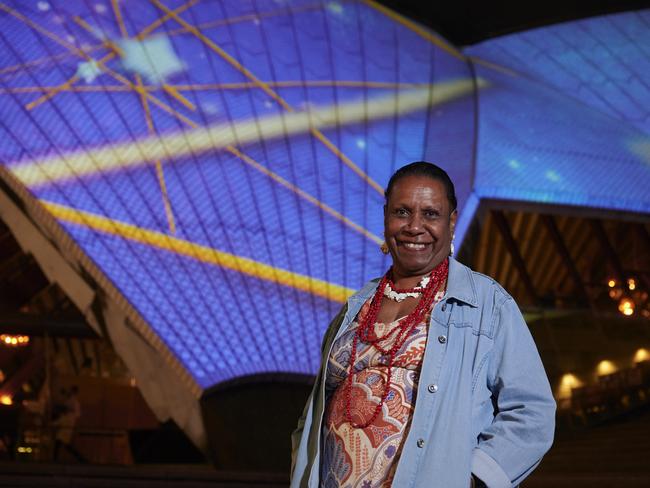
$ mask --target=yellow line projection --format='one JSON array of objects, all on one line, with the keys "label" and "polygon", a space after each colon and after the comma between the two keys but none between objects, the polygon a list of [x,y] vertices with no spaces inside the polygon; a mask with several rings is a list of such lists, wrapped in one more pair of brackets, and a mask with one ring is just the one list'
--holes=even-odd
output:
[{"label": "yellow line projection", "polygon": [[515,71],[511,69],[492,62],[487,61],[475,56],[470,56],[468,59],[475,63],[505,74],[515,77],[519,77],[521,75]]},{"label": "yellow line projection", "polygon": [[[78,16],[74,16],[73,21],[79,26],[95,37],[102,36],[102,34],[98,30],[94,28],[87,22],[82,18]],[[122,53],[117,44],[106,37],[104,37],[102,45],[107,48],[114,52],[115,55],[121,55]]]},{"label": "yellow line projection", "polygon": [[[382,89],[395,89],[418,88],[430,86],[426,83],[404,83],[345,80],[286,80],[282,81],[265,81],[266,84],[272,87],[290,88],[329,87],[359,88]],[[63,88],[59,86],[29,86],[0,88],[0,93],[39,93],[57,89],[61,91],[80,92],[129,92],[134,90],[128,86],[122,85],[80,85]],[[194,84],[168,84],[168,88],[179,91],[237,90],[255,88],[255,84],[251,82],[241,82],[237,83],[216,83]],[[159,91],[163,89],[160,85],[142,85],[141,88],[147,91]]]},{"label": "yellow line projection", "polygon": [[[176,118],[192,125],[192,121],[163,102],[145,90],[139,87],[125,77],[105,66],[104,62],[97,62],[97,67],[125,85],[130,87],[134,91],[139,94],[146,96],[149,100],[149,101]],[[90,59],[88,56],[82,56],[86,59]],[[115,55],[110,53],[106,56]]]},{"label": "yellow line projection", "polygon": [[[162,83],[162,89],[190,110],[195,111],[196,109],[195,105],[182,95],[177,90],[165,83]],[[103,65],[104,66],[107,61],[117,56],[121,56],[123,54],[119,45],[107,39],[105,42],[106,47],[114,51],[109,55],[108,59],[104,58],[96,63]],[[74,21],[79,25],[90,33],[95,35],[95,29],[82,19],[79,17],[75,17]],[[141,40],[145,37],[141,33],[136,36],[136,40]]]},{"label": "yellow line projection", "polygon": [[111,5],[118,25],[121,33],[122,37],[128,38],[128,33],[124,22],[121,13],[117,0],[111,0]]},{"label": "yellow line projection", "polygon": [[[158,159],[179,158],[225,148],[229,145],[239,145],[303,133],[315,127],[324,128],[399,115],[447,102],[473,92],[473,83],[471,79],[440,83],[425,89],[410,90],[365,100],[357,100],[343,104],[318,107],[300,112],[282,113],[231,123],[221,123],[200,127],[189,119],[193,130],[148,136],[130,141],[92,148],[87,148],[62,155],[44,157],[10,167],[13,174],[27,186],[33,187],[58,181],[63,181],[104,172],[137,167]],[[478,86],[485,84],[479,80]]]},{"label": "yellow line projection", "polygon": [[[190,24],[177,15],[172,13],[174,20],[187,29],[207,46],[215,52],[246,77],[252,81],[270,97],[280,104],[283,108],[289,112],[294,110],[285,100],[249,70],[217,45],[194,26]],[[311,128],[309,132],[320,141],[348,167],[374,189],[383,196],[383,188],[368,175],[363,170],[344,154],[323,134],[316,128]],[[165,12],[171,14],[171,10],[158,0],[150,0],[150,2]]]},{"label": "yellow line projection", "polygon": [[[297,8],[283,8],[257,14],[253,14],[197,24],[197,28],[206,29],[214,27],[280,15],[286,13],[291,13],[295,14],[303,11],[314,10],[322,8],[322,3],[317,3]],[[17,71],[21,70],[28,66],[35,65],[66,58],[72,56],[72,53],[62,53],[52,56],[48,56],[24,63],[10,66],[0,69],[0,74]],[[158,27],[171,18],[168,14],[155,21],[143,30],[140,34],[145,37]],[[200,0],[190,0],[185,4],[173,10],[177,13],[181,13],[197,3]],[[175,36],[188,32],[183,28],[178,28],[165,33],[169,36]],[[85,49],[86,52],[90,52],[95,51],[104,47],[104,43],[97,43]]]},{"label": "yellow line projection", "polygon": [[[171,233],[176,234],[176,226],[173,212],[169,198],[161,160],[156,160],[155,162],[156,174],[161,191],[161,195],[168,224]],[[141,95],[140,94],[141,101],[145,114],[145,118],[149,134],[155,133],[155,128],[152,120],[147,98]],[[140,76],[136,74],[136,79],[139,86],[142,86],[142,82]]]},{"label": "yellow line projection", "polygon": [[457,58],[463,60],[467,59],[463,54],[438,36],[414,22],[404,17],[374,0],[361,0],[362,2],[392,19],[408,28],[433,44]]},{"label": "yellow line projection", "polygon": [[[84,86],[72,86],[61,89],[61,85],[43,85],[41,86],[28,86],[16,87],[0,88],[0,94],[9,93],[42,93],[57,89],[61,91],[76,92],[129,92],[133,91],[130,87],[123,85],[112,85],[96,86],[92,85]],[[143,88],[148,91],[160,90],[160,87],[151,87],[145,85]]]},{"label": "yellow line projection", "polygon": [[[132,87],[138,93],[142,96],[146,96],[153,103],[157,105],[161,108],[171,113],[191,127],[198,129],[198,125],[190,119],[175,112],[165,104],[161,102],[155,97],[149,94],[145,90],[104,66],[99,66],[104,70],[123,83]],[[90,57],[80,50],[47,31],[20,14],[9,9],[9,13],[22,20],[35,29],[47,33],[50,38],[79,55],[85,59]],[[97,161],[93,159],[95,155],[91,154],[87,152],[81,159],[85,159],[87,164],[94,166]],[[275,129],[279,131],[277,135],[288,134],[283,130],[285,127],[284,120],[280,120]],[[313,125],[312,114],[309,113],[307,118],[300,124],[304,127],[310,127]],[[259,135],[258,121],[253,121],[249,131],[255,135]],[[114,146],[110,146],[106,148],[108,158],[111,159],[115,157]],[[233,143],[237,143],[241,142],[241,135],[236,133],[231,133],[234,134]],[[236,149],[229,144],[225,144],[225,148],[231,152]],[[62,158],[63,166],[67,167],[67,163],[66,158]],[[334,113],[329,116],[338,116],[338,111],[335,107]],[[165,155],[165,153],[157,158],[149,159],[150,160],[162,159]],[[368,116],[367,111],[362,110],[364,118]],[[303,192],[298,194],[304,198],[307,193]],[[348,226],[350,221],[344,218],[344,222]],[[336,217],[336,211],[328,212]],[[185,139],[185,134],[182,134],[178,137]],[[98,168],[94,168],[91,172],[96,172]],[[395,106],[397,102],[395,101],[390,105]],[[169,14],[174,15],[173,11],[168,11]],[[209,139],[212,139],[212,135],[208,134]],[[142,150],[139,146],[135,150]],[[187,142],[181,140],[182,144]],[[272,172],[264,174],[270,175]],[[227,129],[232,130],[230,126]],[[74,169],[72,175],[74,178]],[[0,7],[4,5],[0,3]],[[249,164],[247,160],[243,160]]]},{"label": "yellow line projection", "polygon": [[[72,88],[73,84],[79,81],[80,77],[76,74],[75,74],[62,84],[54,87],[40,97],[25,105],[26,110],[31,110],[35,108],[53,97],[57,94],[63,91],[66,91]],[[109,53],[96,62],[98,67],[103,66],[103,64],[114,57],[114,53]]]},{"label": "yellow line projection", "polygon": [[[21,71],[31,66],[35,66],[49,62],[56,62],[54,61],[65,59],[73,56],[73,54],[68,52],[64,52],[56,55],[39,58],[23,63],[18,64],[5,67],[0,70],[0,75],[7,73],[12,73],[17,71]],[[86,50],[88,52],[97,50],[102,48],[102,45],[98,45]]]},{"label": "yellow line projection", "polygon": [[[172,18],[169,14],[165,14],[165,15],[161,17],[142,30],[139,35],[140,39],[146,37],[158,27],[165,23],[168,20]],[[191,0],[171,11],[177,14],[185,11],[196,4],[200,0]]]},{"label": "yellow line projection", "polygon": [[[321,10],[323,6],[322,2],[318,2],[311,4],[299,7],[283,8],[257,13],[228,18],[196,24],[196,27],[202,30],[206,30],[212,28],[221,26],[249,21],[259,20],[265,18],[272,17],[284,14],[295,14],[313,10]],[[182,27],[180,28],[171,30],[167,32],[167,35],[174,36],[189,32],[187,28]]]},{"label": "yellow line projection", "polygon": [[360,233],[381,246],[383,239],[367,230],[363,227],[357,224],[334,209],[330,207],[275,173],[269,170],[250,157],[230,145],[227,150],[248,164],[269,177],[283,186],[289,189],[307,201],[320,208],[325,212],[346,224],[348,226]]},{"label": "yellow line projection", "polygon": [[128,223],[119,221],[51,202],[41,201],[45,208],[56,218],[67,223],[79,225],[111,235],[117,236],[135,242],[164,250],[202,262],[238,272],[259,279],[275,283],[319,296],[334,301],[342,303],[355,291],[349,288],[304,275],[279,268],[247,258],[175,237],[156,231],[142,228]]},{"label": "yellow line projection", "polygon": [[39,32],[56,43],[62,45],[74,53],[86,59],[90,58],[85,52],[72,44],[60,38],[56,35],[32,21],[28,18],[1,2],[0,3],[0,9],[6,12],[24,23],[33,29]]},{"label": "yellow line projection", "polygon": [[[72,53],[88,61],[95,61],[100,69],[138,93],[142,93],[135,84],[112,70],[104,64],[117,55],[115,52],[109,53],[99,61],[96,61],[84,51],[78,48],[72,44],[62,39],[18,12],[0,2],[0,10],[3,10],[45,36],[67,49]],[[146,95],[150,101],[177,118],[183,120],[183,116],[164,103],[154,97],[145,91]],[[188,4],[179,7],[172,12],[184,10]],[[62,85],[68,86],[76,75]],[[136,36],[137,40],[141,38]]]},{"label": "yellow line projection", "polygon": [[[335,210],[301,189],[265,167],[231,145],[226,145],[224,149],[236,156],[242,161],[273,180],[340,221],[362,235],[376,243],[380,243],[381,239]],[[439,85],[434,92],[437,97],[430,100],[434,104],[450,100],[463,94],[472,80],[461,82],[455,86],[447,86]],[[212,136],[209,131],[204,135],[211,143],[211,148],[215,148],[215,141],[211,140]],[[398,103],[396,99],[387,103],[392,109],[393,113]],[[90,160],[93,165],[92,159],[95,155],[86,152],[86,162]],[[32,165],[32,171],[39,171],[39,161]],[[134,145],[133,149],[138,152],[142,151],[141,146]],[[65,155],[61,160],[65,167],[67,163]],[[421,103],[425,96],[418,96]],[[168,153],[163,155],[168,158],[172,156]],[[157,146],[167,147],[161,142]],[[156,161],[156,157],[146,159]],[[404,104],[403,96],[399,103]],[[144,154],[140,153],[141,160]],[[232,125],[227,127],[232,130]],[[198,128],[197,124],[192,127]],[[366,110],[365,115],[369,114]]]},{"label": "yellow line projection", "polygon": [[[93,60],[89,55],[35,23],[23,15],[0,3],[0,9],[4,10],[24,23],[34,29],[76,54],[87,60]],[[102,64],[97,65],[103,71],[110,74],[119,81],[133,88],[142,98],[147,99],[161,108],[194,127],[197,126],[191,120],[183,116],[144,90],[134,84],[127,79],[111,70]],[[168,218],[172,209],[167,198],[167,192],[166,187],[162,173],[162,167],[159,167],[158,176],[161,183],[161,189],[168,205],[164,206]],[[118,50],[115,50],[100,60],[105,62],[105,59],[115,54]],[[172,219],[170,227],[173,233],[175,230],[175,225],[172,215]],[[185,98],[178,94],[175,96],[182,101]],[[76,75],[67,82],[68,83],[74,82]],[[86,27],[92,31],[92,27],[86,25]],[[45,97],[49,97],[53,96],[46,93]],[[184,8],[183,5],[176,10]],[[81,26],[85,25],[82,21]]]},{"label": "yellow line projection", "polygon": [[[341,214],[318,200],[281,177],[256,162],[251,158],[237,150],[232,145],[226,145],[225,149],[270,178],[289,189],[334,217],[344,222],[344,223],[373,241],[379,242],[379,238],[360,226],[351,221]],[[344,81],[340,82],[332,81],[315,81],[310,83],[316,86],[325,86],[332,83],[340,83],[341,85],[356,86],[372,86],[380,88],[388,87],[389,85],[396,86],[396,84],[390,84],[379,82],[374,82]],[[440,95],[439,100],[431,99],[432,104],[444,101],[447,95],[451,95],[450,99],[463,94],[448,93],[443,89],[442,91],[436,89],[435,94]],[[136,91],[145,99],[148,90],[140,84],[131,88],[132,84],[128,80],[124,80],[123,83],[128,84],[130,90]],[[286,82],[277,82],[277,86],[284,86],[300,84],[304,85],[305,83],[297,81],[290,81]],[[150,100],[169,112],[171,109],[160,102],[152,96]],[[198,125],[189,119],[183,117],[182,120],[187,124],[194,128],[198,128]],[[337,148],[326,139],[323,141],[336,154]],[[392,105],[399,104],[404,101],[404,97],[399,96],[393,101]],[[161,181],[161,189],[165,195],[166,189],[163,178]],[[247,87],[254,86],[259,86],[259,80],[256,79],[257,83],[250,83],[246,84]],[[165,17],[174,18],[174,11],[169,11]],[[421,84],[403,84],[400,86],[424,86]],[[169,217],[170,206],[166,204],[166,211]],[[236,137],[237,142],[241,142],[241,137]],[[289,107],[289,110],[295,114],[295,110]],[[427,99],[426,94],[423,94],[422,99]],[[181,86],[173,88],[185,88],[185,86]],[[366,117],[371,114],[364,112]],[[313,131],[313,125],[308,127]],[[159,161],[157,165],[157,170],[162,170],[158,167]],[[160,171],[158,173],[160,177]]]},{"label": "yellow line projection", "polygon": [[210,39],[202,33],[196,28],[174,13],[166,6],[158,0],[150,0],[154,5],[164,12],[172,16],[174,20],[184,27],[225,60],[243,74],[250,79],[265,91],[265,93],[275,100],[286,109],[289,109],[288,104],[272,90],[247,69]]},{"label": "yellow line projection", "polygon": [[180,103],[190,110],[196,111],[196,106],[189,100],[185,97],[174,87],[163,82],[162,86],[163,90],[175,99]]},{"label": "yellow line projection", "polygon": [[45,94],[24,106],[27,110],[31,110],[53,97],[57,94],[70,88],[74,83],[81,78],[76,74],[75,74],[62,84],[52,88],[52,89],[47,91]]}]

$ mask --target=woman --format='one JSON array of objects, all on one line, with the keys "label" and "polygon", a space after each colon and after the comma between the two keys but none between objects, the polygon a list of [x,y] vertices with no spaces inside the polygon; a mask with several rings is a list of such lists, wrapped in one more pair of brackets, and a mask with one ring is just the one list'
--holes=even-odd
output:
[{"label": "woman", "polygon": [[321,369],[292,440],[292,487],[417,487],[464,488],[469,486],[514,487],[534,469],[553,441],[555,403],[539,356],[522,315],[511,297],[494,280],[473,271],[450,257],[457,215],[454,187],[445,171],[431,163],[419,162],[404,166],[392,176],[387,187],[384,211],[385,252],[390,252],[394,264],[382,279],[372,281],[351,298],[324,334]]}]

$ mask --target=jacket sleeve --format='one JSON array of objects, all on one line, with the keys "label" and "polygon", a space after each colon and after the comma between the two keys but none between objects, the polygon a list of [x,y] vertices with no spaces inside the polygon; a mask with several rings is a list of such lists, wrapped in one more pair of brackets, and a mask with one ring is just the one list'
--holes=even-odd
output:
[{"label": "jacket sleeve", "polygon": [[494,344],[488,360],[488,386],[491,391],[495,410],[495,416],[490,426],[483,430],[479,436],[479,442],[472,455],[472,472],[490,488],[506,488],[517,486],[539,463],[552,444],[555,424],[555,403],[545,371],[532,337],[520,311],[512,298],[506,294],[496,306],[493,318],[494,331]]},{"label": "jacket sleeve", "polygon": [[298,420],[297,427],[291,434],[291,444],[292,448],[291,459],[291,479],[295,476],[294,472],[295,468],[297,455],[303,432],[306,419],[308,415],[311,417],[311,409],[313,401],[314,390],[319,381],[317,379],[307,400],[301,416]]},{"label": "jacket sleeve", "polygon": [[304,408],[301,416],[298,420],[296,429],[292,432],[291,437],[292,450],[291,457],[291,480],[297,475],[303,476],[301,473],[295,473],[297,459],[299,451],[305,447],[300,444],[307,443],[309,439],[303,436],[305,425],[308,424],[308,428],[311,428],[313,412],[314,400],[317,395],[321,384],[320,380],[323,368],[326,367],[326,351],[329,351],[329,346],[340,326],[347,310],[347,304],[339,312],[329,325],[322,340],[321,349],[321,364],[315,380],[314,385]]}]

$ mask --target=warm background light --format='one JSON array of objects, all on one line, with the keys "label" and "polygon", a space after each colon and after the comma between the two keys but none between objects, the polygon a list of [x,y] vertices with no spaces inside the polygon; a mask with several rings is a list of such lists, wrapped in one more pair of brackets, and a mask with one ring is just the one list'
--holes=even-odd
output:
[{"label": "warm background light", "polygon": [[563,375],[560,381],[558,392],[558,398],[571,398],[571,388],[577,388],[583,386],[583,382],[572,373],[568,373]]},{"label": "warm background light", "polygon": [[618,299],[622,296],[623,292],[621,288],[613,288],[609,290],[609,295],[613,300],[617,300]]},{"label": "warm background light", "polygon": [[0,334],[0,343],[9,346],[26,346],[30,340],[29,336],[24,335],[20,335]]},{"label": "warm background light", "polygon": [[598,363],[597,368],[597,373],[599,376],[613,373],[617,371],[617,369],[613,362],[609,360],[603,360]]},{"label": "warm background light", "polygon": [[635,279],[631,278],[630,277],[627,281],[629,290],[635,290],[636,286],[636,282]]},{"label": "warm background light", "polygon": [[620,312],[627,316],[633,315],[634,311],[634,303],[631,299],[627,298],[623,298],[619,303],[619,304],[618,308]]},{"label": "warm background light", "polygon": [[0,403],[4,405],[11,405],[13,404],[13,400],[11,396],[6,394],[2,394],[4,395],[0,395]]},{"label": "warm background light", "polygon": [[614,279],[610,279],[608,282],[608,286],[611,288],[612,288],[616,285],[616,281]]},{"label": "warm background light", "polygon": [[643,348],[641,348],[636,351],[634,358],[634,362],[636,363],[644,361],[650,360],[650,353],[647,349]]}]

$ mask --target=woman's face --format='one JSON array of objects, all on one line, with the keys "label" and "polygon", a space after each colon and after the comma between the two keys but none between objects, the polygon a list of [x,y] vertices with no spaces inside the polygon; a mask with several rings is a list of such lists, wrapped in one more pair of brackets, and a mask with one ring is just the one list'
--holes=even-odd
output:
[{"label": "woman's face", "polygon": [[452,213],[443,182],[428,177],[412,175],[401,178],[394,185],[384,210],[384,235],[393,260],[393,272],[402,277],[422,276],[430,272],[449,255],[451,242],[456,222],[457,212]]}]

